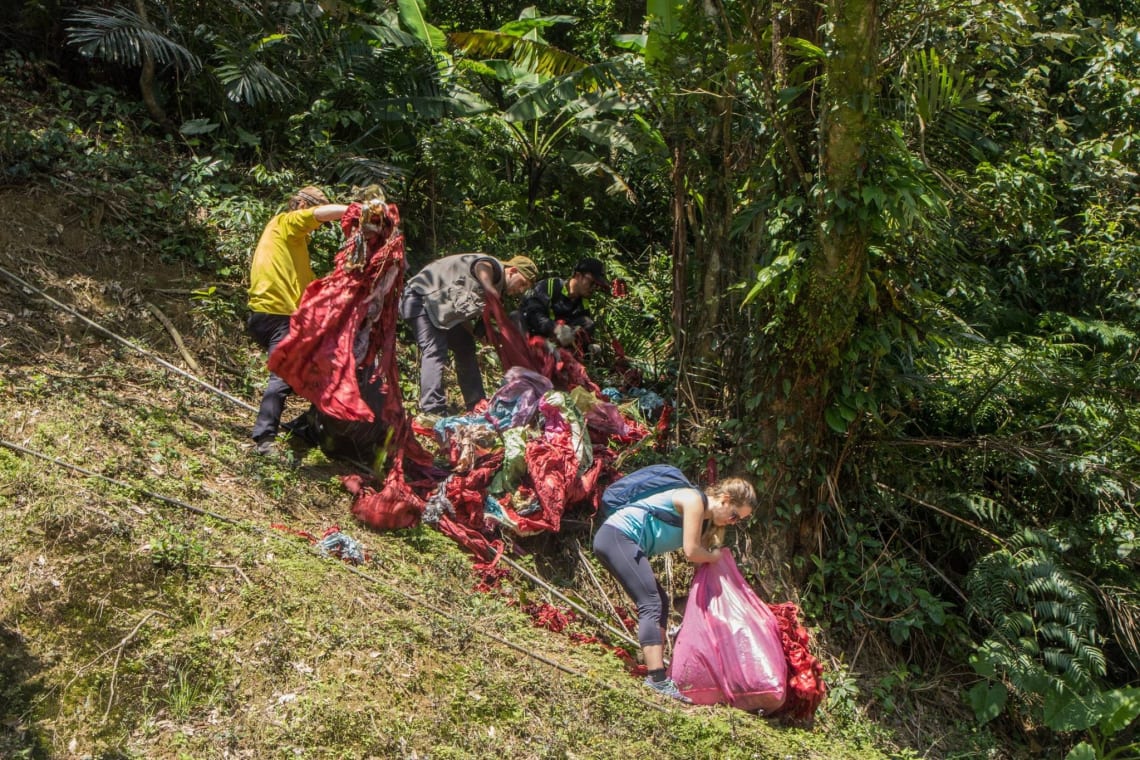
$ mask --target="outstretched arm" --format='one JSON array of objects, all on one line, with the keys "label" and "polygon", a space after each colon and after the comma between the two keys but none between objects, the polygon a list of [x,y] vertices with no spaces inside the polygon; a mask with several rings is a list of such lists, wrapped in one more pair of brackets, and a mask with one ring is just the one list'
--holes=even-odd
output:
[{"label": "outstretched arm", "polygon": [[314,216],[318,221],[323,222],[338,220],[346,213],[349,206],[337,204],[327,204],[314,207],[313,212]]}]

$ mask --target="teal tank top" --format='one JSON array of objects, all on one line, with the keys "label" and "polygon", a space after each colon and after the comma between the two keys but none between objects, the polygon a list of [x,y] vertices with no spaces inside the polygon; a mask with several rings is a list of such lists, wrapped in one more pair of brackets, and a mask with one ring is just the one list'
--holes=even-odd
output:
[{"label": "teal tank top", "polygon": [[649,511],[633,506],[638,505],[674,510],[673,499],[678,492],[691,489],[678,488],[644,497],[614,512],[604,523],[612,526],[637,543],[646,556],[655,556],[673,551],[683,546],[683,528],[669,525],[654,517]]}]

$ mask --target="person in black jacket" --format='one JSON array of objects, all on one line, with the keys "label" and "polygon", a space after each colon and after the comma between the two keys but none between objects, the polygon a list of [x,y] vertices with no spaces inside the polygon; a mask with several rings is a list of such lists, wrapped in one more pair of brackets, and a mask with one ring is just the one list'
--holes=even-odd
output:
[{"label": "person in black jacket", "polygon": [[589,343],[593,335],[595,324],[588,307],[587,300],[597,290],[608,291],[610,284],[601,261],[595,258],[583,258],[575,267],[570,279],[550,278],[541,281],[525,294],[519,311],[522,325],[527,334],[543,336],[563,346],[573,345],[581,339],[583,343]]}]

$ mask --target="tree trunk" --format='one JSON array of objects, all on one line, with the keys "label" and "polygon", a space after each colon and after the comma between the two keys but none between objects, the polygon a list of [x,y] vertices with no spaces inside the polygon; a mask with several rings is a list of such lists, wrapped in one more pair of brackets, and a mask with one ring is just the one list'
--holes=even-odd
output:
[{"label": "tree trunk", "polygon": [[[722,23],[709,23],[710,16],[686,15],[688,41],[717,39],[704,48],[680,48],[703,66],[692,81],[684,69],[666,70],[671,88],[686,95],[672,100],[675,123],[686,125],[672,134],[673,324],[679,369],[678,404],[693,433],[713,435],[703,441],[686,436],[687,442],[723,453],[724,438],[701,423],[708,412],[716,422],[738,412],[745,446],[728,466],[752,474],[764,499],[758,525],[780,526],[763,544],[773,568],[797,567],[800,580],[811,568],[810,555],[820,552],[821,507],[832,496],[827,484],[836,459],[824,414],[834,402],[841,359],[854,334],[866,298],[862,298],[872,221],[861,195],[867,169],[864,150],[875,130],[874,107],[878,93],[877,58],[879,15],[877,0],[825,0],[823,7],[809,0],[792,0],[786,4],[713,2]],[[730,238],[735,212],[751,201],[770,208],[770,194],[802,200],[808,212],[786,220],[800,248],[795,298],[780,296],[741,312],[727,287],[750,278],[756,252],[775,256],[763,224],[755,225],[756,239],[740,241]],[[718,56],[731,47],[739,55],[738,37],[753,48],[763,107],[745,97],[753,111],[738,114],[736,80],[703,74],[739,65],[739,59]],[[827,51],[819,72],[789,71],[785,38],[800,37]],[[753,154],[780,163],[768,175],[754,169]],[[771,340],[759,334],[765,321],[775,318],[779,333]],[[695,92],[715,104],[715,111],[692,106]],[[745,119],[765,119],[766,130],[744,130]],[[776,100],[804,84],[792,102]],[[756,143],[776,140],[776,149]],[[702,356],[698,343],[712,348]]]},{"label": "tree trunk", "polygon": [[[144,47],[142,51],[143,60],[139,83],[141,96],[152,119],[164,127],[170,127],[168,118],[164,110],[159,103],[156,96],[155,81],[155,73],[156,69],[154,60],[149,51]],[[136,12],[145,24],[149,24],[145,6],[144,0],[135,0],[135,6]]]},{"label": "tree trunk", "polygon": [[[815,210],[817,244],[809,258],[806,285],[798,302],[796,321],[801,327],[770,396],[775,400],[767,418],[793,421],[774,436],[777,458],[776,498],[785,510],[788,527],[781,560],[799,568],[800,581],[810,569],[809,555],[820,551],[821,505],[830,499],[824,476],[831,471],[824,414],[833,401],[842,356],[854,334],[863,302],[860,296],[865,276],[871,225],[870,212],[860,197],[867,166],[864,151],[874,131],[873,112],[877,91],[878,0],[829,0],[826,9],[832,32],[820,113],[819,171],[823,191]],[[790,388],[786,394],[776,389]]]}]

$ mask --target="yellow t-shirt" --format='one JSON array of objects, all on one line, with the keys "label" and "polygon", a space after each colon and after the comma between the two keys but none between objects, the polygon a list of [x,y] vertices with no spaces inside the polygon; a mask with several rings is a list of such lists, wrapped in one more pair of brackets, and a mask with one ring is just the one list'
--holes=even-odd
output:
[{"label": "yellow t-shirt", "polygon": [[277,214],[269,221],[259,240],[252,260],[248,304],[251,311],[290,316],[296,309],[306,286],[315,278],[310,262],[307,244],[310,233],[320,226],[311,208]]}]

